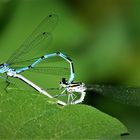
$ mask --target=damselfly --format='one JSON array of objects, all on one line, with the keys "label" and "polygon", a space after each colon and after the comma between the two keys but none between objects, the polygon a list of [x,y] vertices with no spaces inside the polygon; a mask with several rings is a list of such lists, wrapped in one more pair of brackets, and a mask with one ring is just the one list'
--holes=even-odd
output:
[{"label": "damselfly", "polygon": [[[25,71],[29,71],[31,70],[38,71],[38,70],[47,72],[48,71],[47,67],[41,67],[37,68],[37,65],[43,61],[49,58],[58,57],[62,58],[64,60],[69,63],[69,69],[70,73],[69,77],[67,81],[62,80],[62,81],[59,89],[63,90],[59,93],[61,95],[65,93],[67,93],[68,97],[67,102],[57,100],[58,103],[64,105],[68,103],[79,103],[79,99],[74,99],[72,95],[74,93],[72,92],[77,92],[81,93],[81,90],[78,90],[78,88],[74,89],[74,86],[71,86],[74,80],[74,69],[72,61],[70,58],[60,52],[46,54],[45,55],[47,46],[46,45],[50,42],[51,38],[51,33],[55,27],[58,21],[58,16],[53,14],[46,17],[37,27],[33,32],[24,42],[11,56],[6,62],[0,65],[0,73],[2,74],[6,74],[6,76],[1,76],[1,78],[2,78],[8,82],[9,86],[10,82],[8,78],[11,77],[17,78],[21,80],[25,83],[39,92],[49,97],[50,98],[54,98],[53,95],[49,94],[48,92],[35,84],[31,81],[25,78],[21,73]],[[80,103],[83,99],[83,95],[82,98],[80,93],[80,95]],[[56,71],[61,68],[56,67]],[[64,84],[62,84],[63,81]]]}]

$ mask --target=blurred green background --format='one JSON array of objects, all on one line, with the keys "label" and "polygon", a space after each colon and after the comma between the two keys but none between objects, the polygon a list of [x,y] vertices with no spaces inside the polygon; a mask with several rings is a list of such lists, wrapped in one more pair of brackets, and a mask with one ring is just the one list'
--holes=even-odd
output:
[{"label": "blurred green background", "polygon": [[[47,52],[54,52],[59,51],[69,55],[74,62],[76,75],[76,81],[80,81],[92,84],[126,85],[133,86],[140,86],[140,11],[140,0],[82,0],[84,1],[76,0],[4,0],[0,0],[0,62],[3,63],[24,40],[33,30],[40,21],[46,16],[53,13],[59,15],[59,22],[53,34],[53,40],[52,45],[48,47]],[[103,97],[90,93],[87,94],[85,103],[92,105],[100,110],[117,118],[127,126],[131,134],[128,138],[133,139],[140,139],[140,120],[139,122],[140,114],[140,109],[137,107],[133,107],[117,103]]]}]

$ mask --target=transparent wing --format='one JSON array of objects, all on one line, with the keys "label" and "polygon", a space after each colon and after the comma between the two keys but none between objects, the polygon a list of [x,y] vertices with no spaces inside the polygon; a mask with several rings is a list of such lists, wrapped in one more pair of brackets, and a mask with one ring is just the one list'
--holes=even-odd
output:
[{"label": "transparent wing", "polygon": [[13,65],[18,63],[22,61],[32,60],[33,59],[39,57],[43,55],[47,52],[47,48],[52,39],[52,37],[51,33],[57,24],[58,20],[58,16],[53,14],[46,17],[37,27],[33,32],[24,42],[21,46],[21,47],[16,50],[8,60],[7,63],[13,66]]},{"label": "transparent wing", "polygon": [[36,72],[45,74],[56,75],[63,75],[61,76],[65,75],[69,75],[70,73],[70,72],[69,68],[59,67],[36,67],[38,68],[34,68],[28,71],[32,72]]},{"label": "transparent wing", "polygon": [[[35,67],[28,70],[27,72],[31,72],[40,73],[48,75],[58,75],[62,76],[66,75],[70,75],[70,71],[69,68],[61,67],[53,67],[49,66],[51,67]],[[17,69],[20,67],[15,67]]]},{"label": "transparent wing", "polygon": [[126,104],[138,106],[140,106],[140,87],[126,87],[120,86],[118,87],[114,86],[98,85],[87,85],[87,91],[94,91],[92,92],[98,93],[104,96],[106,96],[115,100],[123,103]]}]

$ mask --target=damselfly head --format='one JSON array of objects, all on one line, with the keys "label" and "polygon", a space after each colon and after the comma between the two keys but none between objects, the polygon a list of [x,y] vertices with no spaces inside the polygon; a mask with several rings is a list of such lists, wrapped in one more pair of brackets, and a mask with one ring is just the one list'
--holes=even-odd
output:
[{"label": "damselfly head", "polygon": [[3,68],[4,66],[4,64],[0,64],[0,68]]},{"label": "damselfly head", "polygon": [[3,68],[8,66],[9,65],[5,63],[1,63],[3,64],[0,64],[0,68]]},{"label": "damselfly head", "polygon": [[9,67],[8,68],[8,64],[4,63],[2,64],[0,64],[0,73],[4,73],[8,71]]},{"label": "damselfly head", "polygon": [[62,81],[60,81],[60,84],[63,84],[67,85],[68,83],[66,79],[67,78],[62,78]]},{"label": "damselfly head", "polygon": [[66,78],[62,78],[62,80],[60,82],[60,88],[67,88],[69,86],[67,81]]}]

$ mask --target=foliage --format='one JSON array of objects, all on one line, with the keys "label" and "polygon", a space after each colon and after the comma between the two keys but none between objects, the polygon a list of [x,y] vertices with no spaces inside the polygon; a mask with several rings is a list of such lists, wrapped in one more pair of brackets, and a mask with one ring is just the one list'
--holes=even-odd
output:
[{"label": "foliage", "polygon": [[0,139],[47,139],[87,139],[106,139],[120,139],[120,134],[128,133],[126,127],[116,119],[92,107],[84,105],[68,105],[64,107],[57,105],[54,103],[49,103],[48,101],[49,99],[37,93],[33,92],[32,93],[28,92],[19,92],[15,90],[7,93],[5,92],[1,92],[0,97]]}]

